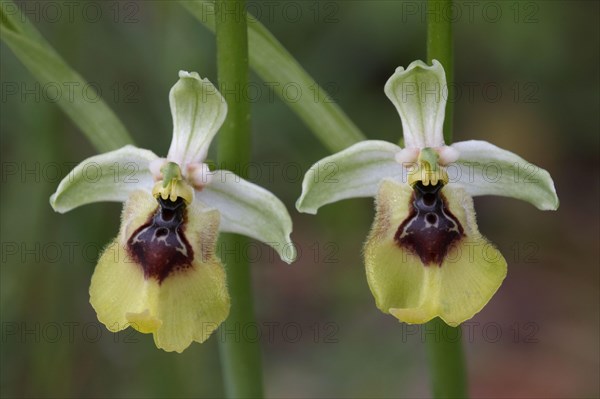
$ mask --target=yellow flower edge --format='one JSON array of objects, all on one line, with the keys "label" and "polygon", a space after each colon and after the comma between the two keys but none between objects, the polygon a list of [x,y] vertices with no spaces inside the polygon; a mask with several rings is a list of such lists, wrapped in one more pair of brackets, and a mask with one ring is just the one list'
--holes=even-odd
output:
[{"label": "yellow flower edge", "polygon": [[190,268],[173,271],[161,282],[154,278],[145,276],[143,267],[134,261],[126,249],[127,241],[136,229],[146,222],[157,209],[157,202],[149,192],[137,191],[130,196],[124,207],[119,235],[104,251],[93,274],[90,289],[90,301],[100,321],[110,330],[114,332],[122,330],[130,326],[143,333],[152,333],[157,347],[169,351],[183,352],[193,341],[202,343],[229,315],[230,301],[227,289],[224,268],[215,253],[216,239],[218,234],[219,214],[216,210],[208,210],[197,204],[190,204],[187,209],[186,237],[194,251],[194,258]]},{"label": "yellow flower edge", "polygon": [[464,237],[450,248],[441,265],[435,264],[424,265],[417,255],[398,245],[394,238],[396,231],[409,214],[412,191],[410,186],[385,179],[381,184],[376,199],[376,216],[364,250],[367,279],[379,310],[394,315],[398,320],[411,324],[422,324],[438,316],[451,326],[455,326],[471,318],[487,304],[500,286],[507,274],[507,264],[501,253],[478,232],[472,200],[460,186],[445,185],[441,192],[451,213],[457,218],[464,230]]}]

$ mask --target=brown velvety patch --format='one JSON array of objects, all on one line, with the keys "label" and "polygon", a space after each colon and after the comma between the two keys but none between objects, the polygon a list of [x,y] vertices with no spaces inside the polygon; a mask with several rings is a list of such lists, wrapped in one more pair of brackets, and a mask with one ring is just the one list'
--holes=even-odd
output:
[{"label": "brown velvety patch", "polygon": [[420,182],[413,187],[414,192],[411,197],[411,204],[409,214],[399,227],[394,237],[396,244],[419,256],[424,265],[436,264],[441,266],[443,261],[451,246],[461,239],[464,235],[464,230],[460,223],[447,207],[445,198],[441,193],[442,184],[425,186]]},{"label": "brown velvety patch", "polygon": [[136,262],[142,266],[146,278],[154,278],[160,283],[173,272],[177,270],[183,270],[191,267],[194,253],[184,234],[186,219],[186,205],[182,198],[178,198],[175,202],[158,198],[159,206],[154,214],[149,218],[148,222],[139,227],[131,236],[127,243],[127,248],[130,255]]}]

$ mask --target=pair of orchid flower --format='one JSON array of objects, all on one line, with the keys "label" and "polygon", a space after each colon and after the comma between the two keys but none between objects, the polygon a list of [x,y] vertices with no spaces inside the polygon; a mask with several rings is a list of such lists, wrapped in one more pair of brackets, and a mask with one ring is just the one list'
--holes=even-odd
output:
[{"label": "pair of orchid flower", "polygon": [[[77,166],[61,183],[49,202],[61,214],[81,205],[98,201],[124,201],[120,231],[101,256],[91,281],[90,301],[100,321],[113,332],[130,326],[143,333],[152,333],[158,348],[181,352],[194,341],[203,342],[228,316],[230,304],[224,269],[215,251],[218,232],[240,233],[271,245],[288,264],[296,258],[290,238],[293,223],[285,207],[272,193],[225,170],[211,171],[205,163],[209,145],[225,119],[228,104],[212,84],[195,73],[181,72],[169,95],[174,127],[173,138],[167,157],[162,159],[150,151],[130,146],[89,158]],[[465,141],[446,146],[443,137],[446,78],[442,65],[434,59],[432,67],[416,60],[406,69],[399,67],[385,85],[385,93],[396,107],[402,120],[405,149],[386,141],[363,141],[320,161],[307,172],[296,207],[301,212],[314,213],[325,204],[352,197],[376,197],[376,216],[363,252],[367,277],[378,308],[406,323],[423,323],[438,316],[453,327],[472,317],[491,299],[506,275],[506,260],[478,231],[471,197],[479,195],[500,195],[526,200],[542,210],[558,209],[558,200],[550,174],[539,168],[532,180],[529,164],[518,156],[484,141]],[[335,182],[322,178],[321,167],[336,164]],[[105,173],[92,181],[85,178],[85,169],[91,164]],[[115,165],[122,171],[136,170],[132,178],[115,180]],[[486,169],[491,163],[498,172],[493,182],[486,176]]]}]

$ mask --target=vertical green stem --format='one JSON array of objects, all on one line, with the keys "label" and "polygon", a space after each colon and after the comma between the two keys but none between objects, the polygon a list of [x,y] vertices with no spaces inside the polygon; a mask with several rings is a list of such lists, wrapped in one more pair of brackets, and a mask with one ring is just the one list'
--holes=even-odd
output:
[{"label": "vertical green stem", "polygon": [[[220,90],[228,104],[228,114],[224,124],[219,133],[218,158],[219,166],[233,171],[241,175],[250,159],[251,128],[250,123],[250,104],[242,94],[248,83],[248,43],[244,0],[216,0],[215,8],[218,78]],[[231,311],[228,319],[221,327],[220,353],[226,394],[230,398],[262,398],[262,374],[259,342],[251,342],[243,333],[246,326],[255,323],[249,264],[241,255],[247,243],[246,238],[235,235],[224,235],[221,241],[223,260],[226,265],[229,290],[231,297]]]},{"label": "vertical green stem", "polygon": [[[437,59],[443,66],[445,70],[449,92],[448,97],[453,98],[452,93],[454,74],[453,42],[452,25],[448,17],[451,13],[453,0],[427,0],[427,13],[428,17],[427,26],[427,60],[429,64],[433,59]],[[447,101],[444,126],[444,137],[447,144],[451,144],[452,138],[453,114],[453,102]]]},{"label": "vertical green stem", "polygon": [[461,335],[460,327],[450,327],[439,318],[435,318],[424,326],[429,364],[432,392],[432,398],[468,398],[466,376],[465,361],[462,348]]},{"label": "vertical green stem", "polygon": [[[447,325],[440,319],[436,318],[428,323],[424,327],[428,333],[426,336],[427,350],[431,373],[432,394],[434,398],[466,398],[468,394],[465,362],[461,339],[455,337],[461,337],[460,327],[455,328]],[[444,66],[449,90],[449,98],[453,98],[451,90],[453,81],[453,44],[452,25],[447,16],[451,14],[452,0],[428,0],[427,51],[427,59],[429,63],[435,58]],[[447,144],[451,144],[452,138],[453,106],[452,101],[447,101],[444,128],[444,137]]]}]

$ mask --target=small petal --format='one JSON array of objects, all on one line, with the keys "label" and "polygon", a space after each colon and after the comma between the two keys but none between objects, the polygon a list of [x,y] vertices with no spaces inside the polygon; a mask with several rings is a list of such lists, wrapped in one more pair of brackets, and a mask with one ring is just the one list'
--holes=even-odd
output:
[{"label": "small petal", "polygon": [[210,143],[224,121],[227,113],[227,105],[225,100],[211,82],[207,79],[201,79],[197,73],[180,71],[179,75],[180,79],[172,88],[169,95],[173,124],[173,136],[167,159],[182,166],[194,162],[201,162],[205,159]]},{"label": "small petal", "polygon": [[215,208],[221,213],[220,231],[236,233],[248,236],[265,243],[274,248],[285,262],[290,263],[296,259],[296,249],[290,238],[292,230],[292,221],[284,204],[270,192],[258,186],[243,179],[232,172],[223,170],[213,172],[212,182],[201,191],[196,191],[196,198],[208,206]]},{"label": "small petal", "polygon": [[187,165],[186,170],[186,175],[189,182],[193,185],[196,190],[202,190],[205,186],[209,185],[213,177],[213,173],[210,169],[208,165],[204,163],[192,163]]},{"label": "small petal", "polygon": [[402,67],[398,67],[395,72],[387,81],[384,90],[386,94],[395,106],[402,120],[403,132],[405,146],[409,148],[439,147],[444,145],[443,130],[444,115],[446,106],[447,88],[445,72],[442,66],[437,60],[433,60],[433,65],[429,66],[421,61],[413,61],[406,70]]},{"label": "small petal", "polygon": [[397,163],[404,164],[416,164],[420,153],[420,149],[413,147],[411,148],[405,148],[403,149],[395,155],[395,159]]},{"label": "small petal", "polygon": [[[216,240],[218,233],[219,215],[217,211],[204,208],[197,202],[186,208],[185,224],[179,230],[193,250],[192,264],[179,266],[160,275],[146,263],[141,264],[138,252],[132,252],[131,239],[153,216],[158,208],[157,201],[145,191],[133,192],[123,211],[121,228],[118,236],[102,255],[92,278],[90,289],[90,301],[97,313],[98,319],[112,331],[118,331],[130,326],[143,333],[153,333],[156,346],[165,350],[181,352],[194,341],[202,342],[208,338],[214,329],[226,319],[229,311],[229,300],[224,269],[215,254]],[[143,261],[153,263],[161,251],[149,251],[150,258]],[[156,232],[157,241],[166,240],[165,234]]]},{"label": "small petal", "polygon": [[515,154],[485,141],[472,140],[453,143],[451,147],[456,149],[460,154],[459,159],[447,168],[451,183],[460,183],[470,196],[488,195],[494,195],[510,197],[526,201],[532,204],[541,210],[557,210],[559,202],[552,178],[547,171],[532,164]]},{"label": "small petal", "polygon": [[454,148],[450,146],[443,146],[436,149],[439,156],[439,163],[444,166],[454,162],[460,157],[460,153]]},{"label": "small petal", "polygon": [[94,202],[107,201],[124,202],[133,191],[141,189],[151,190],[154,182],[152,174],[149,168],[149,164],[158,158],[153,152],[128,145],[119,149],[88,158],[75,167],[61,182],[56,191],[50,198],[50,204],[56,212],[64,213],[79,206]]},{"label": "small petal", "polygon": [[165,158],[158,158],[152,161],[151,161],[149,165],[149,169],[153,176],[155,181],[158,181],[163,180],[164,177],[162,173],[162,168],[168,164],[170,162]]},{"label": "small petal", "polygon": [[385,141],[370,140],[357,143],[335,154],[325,158],[313,165],[305,175],[302,186],[302,193],[296,204],[298,211],[306,213],[315,214],[321,206],[348,198],[375,196],[380,182],[384,178],[395,178],[402,181],[406,181],[406,169],[394,159],[398,153],[407,153],[398,146]]},{"label": "small petal", "polygon": [[[484,307],[498,289],[506,275],[506,262],[502,255],[478,232],[472,201],[460,187],[444,186],[441,191],[448,212],[462,226],[462,237],[449,246],[445,254],[427,252],[419,254],[399,242],[399,228],[409,216],[414,197],[412,188],[386,179],[381,185],[377,198],[377,215],[364,251],[368,282],[379,309],[385,313],[390,313],[401,321],[409,323],[424,323],[438,316],[451,325],[455,326],[472,317]],[[424,265],[423,259],[436,261]],[[426,242],[426,248],[431,249],[430,242]]]}]

